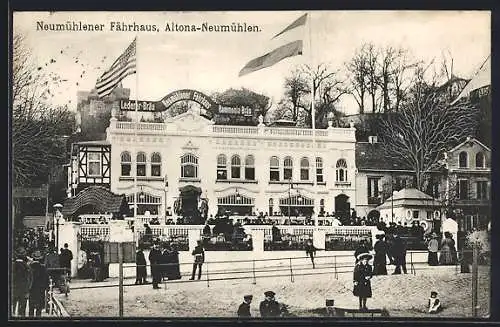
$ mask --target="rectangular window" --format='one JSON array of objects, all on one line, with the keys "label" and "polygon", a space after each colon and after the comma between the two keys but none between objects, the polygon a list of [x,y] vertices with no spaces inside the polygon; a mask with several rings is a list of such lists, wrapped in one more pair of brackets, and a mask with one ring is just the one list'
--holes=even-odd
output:
[{"label": "rectangular window", "polygon": [[301,169],[301,173],[300,177],[302,181],[308,181],[309,179],[309,169]]},{"label": "rectangular window", "polygon": [[151,164],[151,176],[161,176],[161,165],[159,164]]},{"label": "rectangular window", "polygon": [[371,197],[378,197],[379,195],[379,182],[380,178],[378,177],[368,177],[368,196]]},{"label": "rectangular window", "polygon": [[144,163],[137,163],[137,176],[146,176],[146,164]]},{"label": "rectangular window", "polygon": [[196,178],[197,176],[197,166],[190,164],[186,164],[182,166],[181,175],[181,177],[186,178]]},{"label": "rectangular window", "polygon": [[419,211],[418,210],[414,210],[413,213],[413,219],[418,219],[419,217]]},{"label": "rectangular window", "polygon": [[323,175],[323,169],[316,169],[316,178],[318,183],[320,183],[324,182]]},{"label": "rectangular window", "polygon": [[89,154],[88,152],[88,174],[91,176],[100,176],[101,174],[101,154],[99,153],[94,153],[90,152]]},{"label": "rectangular window", "polygon": [[280,175],[279,168],[271,168],[270,171],[270,181],[279,181],[280,179]]},{"label": "rectangular window", "polygon": [[253,167],[245,167],[245,180],[255,180],[255,168]]},{"label": "rectangular window", "polygon": [[124,176],[130,176],[131,170],[131,164],[127,163],[122,163],[121,166],[121,175]]},{"label": "rectangular window", "polygon": [[220,180],[227,180],[227,172],[226,168],[218,168],[217,171],[217,179]]},{"label": "rectangular window", "polygon": [[468,193],[469,191],[468,184],[468,180],[459,180],[458,183],[458,192],[457,197],[462,200],[470,198]]},{"label": "rectangular window", "polygon": [[292,168],[284,168],[284,180],[287,180],[292,179]]},{"label": "rectangular window", "polygon": [[234,179],[239,179],[241,177],[240,172],[241,171],[239,166],[235,167],[231,167],[231,178]]},{"label": "rectangular window", "polygon": [[477,188],[476,192],[477,196],[477,199],[481,200],[485,200],[488,199],[487,189],[488,185],[487,186],[487,181],[478,181],[477,184]]}]

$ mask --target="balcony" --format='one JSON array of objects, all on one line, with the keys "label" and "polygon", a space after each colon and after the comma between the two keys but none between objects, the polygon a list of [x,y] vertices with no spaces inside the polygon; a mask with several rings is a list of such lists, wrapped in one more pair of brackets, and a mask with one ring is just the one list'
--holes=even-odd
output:
[{"label": "balcony", "polygon": [[368,197],[368,205],[380,205],[381,203],[381,198],[379,197]]}]

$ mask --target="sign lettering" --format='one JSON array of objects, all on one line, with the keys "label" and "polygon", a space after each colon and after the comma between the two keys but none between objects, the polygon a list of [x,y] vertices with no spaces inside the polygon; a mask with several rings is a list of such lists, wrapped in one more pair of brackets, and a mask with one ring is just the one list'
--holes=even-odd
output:
[{"label": "sign lettering", "polygon": [[[156,111],[156,107],[155,102],[149,101],[137,101],[138,108],[137,111],[146,112],[152,112]],[[136,107],[136,101],[130,100],[120,100],[120,110],[125,111],[135,111]]]}]

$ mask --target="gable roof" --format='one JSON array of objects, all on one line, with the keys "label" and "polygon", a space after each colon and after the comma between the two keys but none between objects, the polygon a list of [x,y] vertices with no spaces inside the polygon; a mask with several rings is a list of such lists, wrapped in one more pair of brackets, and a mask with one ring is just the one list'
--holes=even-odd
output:
[{"label": "gable roof", "polygon": [[385,200],[383,204],[382,204],[376,208],[378,210],[391,208],[391,206],[440,206],[440,203],[432,197],[417,189],[413,188],[405,188],[401,190],[394,192],[394,195]]},{"label": "gable roof", "polygon": [[447,152],[448,153],[454,152],[455,151],[462,147],[466,144],[471,143],[475,143],[479,145],[488,151],[491,152],[491,149],[485,145],[475,138],[467,138],[465,141],[459,144]]},{"label": "gable roof", "polygon": [[452,105],[457,102],[460,98],[464,97],[469,96],[470,92],[479,88],[486,86],[491,85],[491,57],[489,54],[488,56],[481,66],[469,82],[460,93],[457,97],[451,104]]},{"label": "gable roof", "polygon": [[406,167],[402,165],[386,158],[383,147],[382,143],[357,142],[355,146],[355,158],[356,168],[359,170],[390,170],[392,171],[411,170],[411,167]]},{"label": "gable roof", "polygon": [[63,204],[62,213],[65,216],[73,216],[79,213],[83,207],[90,206],[97,212],[106,213],[104,212],[113,213],[126,214],[129,209],[125,195],[118,195],[113,193],[104,187],[100,186],[89,186],[80,192],[74,197],[66,199]]}]

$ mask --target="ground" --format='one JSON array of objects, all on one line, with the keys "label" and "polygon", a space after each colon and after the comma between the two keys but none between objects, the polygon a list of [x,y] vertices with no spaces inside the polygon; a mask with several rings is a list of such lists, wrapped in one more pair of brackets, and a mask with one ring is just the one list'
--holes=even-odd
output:
[{"label": "ground", "polygon": [[[322,316],[326,299],[334,299],[336,307],[356,308],[358,304],[357,298],[352,295],[352,278],[350,274],[340,274],[336,280],[332,273],[313,276],[296,276],[293,283],[289,277],[258,278],[255,285],[251,279],[239,280],[211,281],[208,286],[207,280],[197,281],[187,281],[185,276],[181,282],[163,282],[161,290],[153,290],[151,285],[131,286],[125,287],[124,298],[124,317],[235,317],[235,313],[245,294],[254,294],[254,299],[251,308],[253,316],[259,316],[258,309],[259,302],[263,299],[263,293],[268,290],[276,292],[277,301],[287,304],[291,313],[301,317],[313,317]],[[445,310],[434,316],[443,317],[472,317],[471,274],[458,274],[454,267],[435,267],[435,269],[418,271],[413,275],[391,275],[374,277],[372,284],[373,298],[368,300],[368,308],[386,308],[391,316],[402,317],[430,317],[426,310],[427,300],[432,290],[437,290]],[[73,289],[66,299],[63,295],[59,297],[72,317],[118,317],[118,287],[108,287],[87,283],[95,288]],[[489,313],[490,274],[488,268],[480,267],[478,300],[480,317],[488,317]],[[108,285],[117,281],[109,280]]]}]

